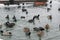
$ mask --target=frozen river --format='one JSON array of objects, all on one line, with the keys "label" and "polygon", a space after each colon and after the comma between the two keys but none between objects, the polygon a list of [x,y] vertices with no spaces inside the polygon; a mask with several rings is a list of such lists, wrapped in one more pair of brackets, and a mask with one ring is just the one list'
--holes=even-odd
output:
[{"label": "frozen river", "polygon": [[[35,32],[33,31],[33,27],[44,27],[46,24],[49,24],[50,25],[50,31],[48,33],[45,33],[44,37],[42,37],[42,40],[60,40],[60,31],[59,31],[59,24],[60,24],[60,12],[58,11],[58,9],[60,6],[59,2],[53,1],[51,10],[49,12],[47,12],[46,8],[50,8],[50,6],[49,6],[50,4],[47,7],[31,7],[31,8],[28,8],[28,7],[25,8],[28,10],[29,13],[28,14],[27,16],[25,12],[22,12],[21,8],[18,9],[16,5],[12,7],[10,7],[10,10],[6,10],[4,7],[6,7],[6,6],[2,6],[0,7],[0,23],[2,23],[4,25],[2,26],[2,30],[8,30],[12,32],[12,36],[11,37],[8,37],[8,36],[2,36],[0,35],[0,38],[5,40],[39,40]],[[16,22],[16,25],[13,28],[6,28],[4,24],[6,22],[6,19],[5,18],[7,14],[10,16],[10,20],[9,20],[11,22],[13,21],[12,18],[15,15],[18,21]],[[31,38],[30,39],[25,36],[24,32],[23,32],[23,29],[24,27],[29,27],[31,30],[32,34],[31,34]],[[32,23],[29,23],[27,22],[29,19],[32,19],[34,15],[37,15],[40,14],[40,17],[39,18],[40,18],[40,20],[37,20],[35,19],[35,25],[32,24]],[[47,17],[48,15],[52,15],[53,18],[52,21],[49,20],[49,21]],[[21,16],[25,16],[26,18],[25,19],[22,19],[20,18]],[[39,21],[41,21],[39,22]],[[47,35],[48,34],[48,35]]]}]

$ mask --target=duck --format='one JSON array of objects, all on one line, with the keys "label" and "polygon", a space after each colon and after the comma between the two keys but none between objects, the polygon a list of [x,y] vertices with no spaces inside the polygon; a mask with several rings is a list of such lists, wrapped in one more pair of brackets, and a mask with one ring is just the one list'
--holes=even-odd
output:
[{"label": "duck", "polygon": [[0,31],[2,36],[12,36],[12,33],[10,32],[5,31],[7,32],[5,32],[2,30]]}]

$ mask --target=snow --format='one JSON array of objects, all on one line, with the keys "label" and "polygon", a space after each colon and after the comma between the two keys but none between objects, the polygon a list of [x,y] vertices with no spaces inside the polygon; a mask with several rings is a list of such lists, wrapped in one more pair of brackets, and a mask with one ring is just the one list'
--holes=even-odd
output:
[{"label": "snow", "polygon": [[[22,7],[20,8],[18,9],[17,7],[19,6],[17,5],[4,6],[3,4],[0,4],[0,23],[2,23],[3,24],[2,28],[3,26],[2,30],[8,30],[12,32],[13,36],[11,37],[9,37],[5,36],[7,37],[3,36],[0,35],[0,39],[1,38],[5,40],[39,40],[39,39],[36,34],[33,30],[33,27],[43,27],[48,23],[50,25],[50,29],[48,33],[45,32],[45,34],[43,38],[42,36],[42,40],[60,40],[60,33],[59,29],[60,19],[60,12],[58,10],[60,4],[58,4],[60,3],[53,0],[51,11],[47,12],[46,8],[48,7],[49,8],[51,7],[49,6],[50,4],[46,7],[30,7],[32,8],[28,7],[30,8],[26,7],[27,11],[28,9],[29,14],[28,15],[24,14],[26,13],[21,11]],[[10,22],[14,21],[12,19],[12,17],[15,15],[16,16],[18,21],[14,27],[15,28],[6,28],[4,24],[6,22],[6,19],[5,18],[7,14],[8,14],[10,18]],[[23,30],[24,27],[29,27],[31,30],[32,34],[31,35],[31,39],[27,38],[24,33]],[[30,19],[32,19],[34,15],[37,15],[40,14],[40,18],[39,16],[40,20],[36,20],[35,18],[35,25],[34,25],[31,23],[26,22]],[[47,18],[48,15],[52,15],[53,18],[51,23],[50,19],[49,21]],[[6,7],[10,7],[10,10],[7,10],[3,8]],[[25,16],[27,18],[23,19],[19,18],[22,16]],[[32,6],[33,4],[29,5],[28,6]],[[26,4],[23,6],[27,6]],[[22,6],[22,4],[20,5]],[[40,22],[39,23],[39,21],[40,21]]]}]

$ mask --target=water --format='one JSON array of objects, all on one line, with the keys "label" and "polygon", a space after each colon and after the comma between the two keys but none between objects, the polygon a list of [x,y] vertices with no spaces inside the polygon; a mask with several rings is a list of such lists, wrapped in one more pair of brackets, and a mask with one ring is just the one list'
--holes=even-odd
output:
[{"label": "water", "polygon": [[[13,6],[12,7],[10,6],[10,10],[7,10],[4,8],[5,6],[0,7],[0,23],[2,23],[3,24],[3,26],[2,26],[2,30],[4,30],[4,31],[8,30],[11,31],[13,36],[10,37],[9,36],[2,36],[0,35],[0,38],[5,40],[39,40],[35,32],[33,31],[33,27],[44,27],[48,23],[51,27],[50,27],[50,31],[48,33],[45,32],[45,34],[44,37],[42,37],[42,40],[56,40],[56,39],[59,40],[60,39],[60,36],[59,35],[60,35],[60,31],[59,31],[59,24],[60,24],[60,13],[58,10],[60,4],[57,2],[56,1],[53,1],[52,5],[53,7],[51,8],[51,11],[49,11],[48,13],[46,9],[47,7],[35,7],[34,9],[33,7],[29,8],[26,7],[27,10],[28,10],[29,13],[28,15],[25,14],[26,13],[21,11],[21,8],[20,8],[18,10],[17,5]],[[6,22],[5,16],[6,17],[7,13],[10,16],[10,20],[8,21],[13,22],[12,18],[14,15],[16,16],[18,21],[16,22],[16,25],[13,28],[6,28],[6,26],[4,24]],[[29,27],[31,30],[32,34],[31,34],[31,39],[28,38],[28,37],[25,36],[25,34],[24,34],[23,29],[24,27]],[[40,20],[37,20],[35,19],[35,25],[33,25],[32,23],[29,23],[27,22],[29,19],[32,19],[34,15],[37,15],[40,14]],[[53,18],[51,23],[51,21],[47,19],[47,17],[48,15],[52,15]],[[25,19],[22,19],[19,17],[24,16],[27,17]],[[48,6],[49,7],[49,5]],[[39,21],[40,21],[40,22]],[[48,35],[47,35],[48,34]]]}]

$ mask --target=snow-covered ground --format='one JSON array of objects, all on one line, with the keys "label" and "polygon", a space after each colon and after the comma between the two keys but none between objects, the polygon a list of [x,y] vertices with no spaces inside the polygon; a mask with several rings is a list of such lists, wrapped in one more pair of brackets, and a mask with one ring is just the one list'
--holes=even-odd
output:
[{"label": "snow-covered ground", "polygon": [[[39,39],[36,34],[37,33],[33,32],[33,27],[43,27],[47,24],[51,25],[50,26],[50,30],[47,34],[46,32],[43,38],[42,36],[42,40],[60,40],[60,33],[59,29],[60,19],[60,12],[58,10],[59,6],[60,8],[60,3],[53,0],[51,11],[47,12],[46,8],[50,8],[50,5],[49,7],[50,3],[47,7],[30,7],[32,8],[28,7],[30,8],[26,7],[26,8],[28,11],[29,12],[27,16],[25,12],[21,12],[23,11],[21,9],[23,8],[18,8],[20,9],[16,8],[19,6],[17,5],[10,5],[9,8],[10,6],[10,10],[5,10],[7,9],[3,8],[8,6],[5,6],[2,4],[0,6],[0,23],[2,23],[3,24],[2,28],[3,26],[2,30],[8,30],[12,32],[13,36],[12,37],[2,36],[0,34],[0,38],[6,40],[39,40]],[[5,21],[6,23],[6,19],[5,18],[7,14],[10,16],[10,22],[12,22],[12,17],[15,15],[16,16],[18,21],[17,22],[15,26],[13,27],[15,28],[6,28],[4,25]],[[24,36],[26,35],[24,34],[23,29],[24,27],[29,27],[31,30],[32,34],[31,35],[31,39],[30,39]],[[39,16],[40,20],[36,20],[35,18],[35,25],[34,25],[31,23],[26,22],[30,19],[32,19],[34,15],[37,15],[40,14],[40,18]],[[52,21],[48,20],[47,16],[49,15],[52,15],[53,18]],[[25,16],[27,18],[23,19],[19,18],[22,16]],[[21,4],[21,6],[22,6],[22,5]],[[26,6],[26,5],[25,4],[25,6]],[[29,6],[29,5],[28,4],[28,6]],[[39,23],[39,21],[40,21],[40,22]]]}]

